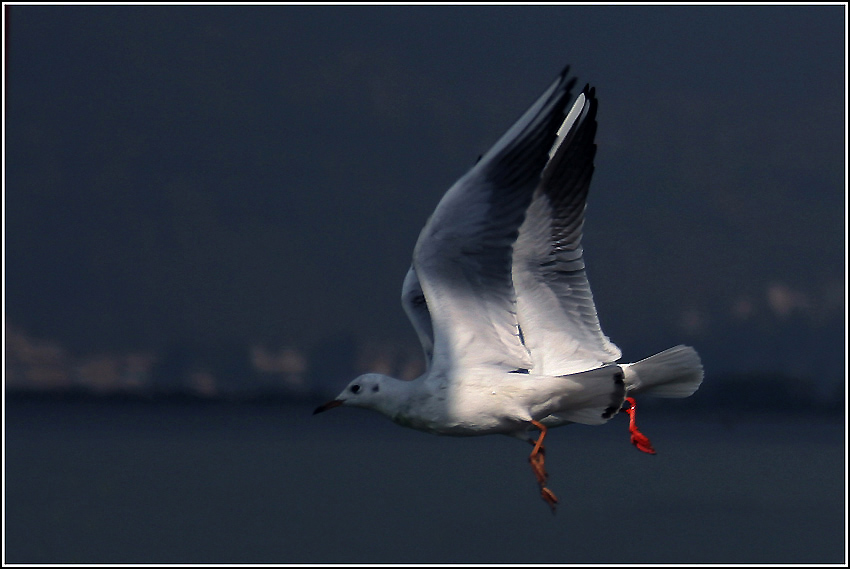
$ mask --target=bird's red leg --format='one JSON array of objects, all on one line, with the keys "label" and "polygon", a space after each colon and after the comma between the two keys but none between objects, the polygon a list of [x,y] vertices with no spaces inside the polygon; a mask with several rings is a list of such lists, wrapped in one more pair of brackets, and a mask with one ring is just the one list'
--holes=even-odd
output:
[{"label": "bird's red leg", "polygon": [[539,484],[544,485],[548,476],[545,471],[544,464],[544,458],[545,450],[543,446],[544,439],[548,429],[542,424],[532,419],[531,423],[540,430],[539,438],[534,443],[534,447],[529,458],[531,465]]},{"label": "bird's red leg", "polygon": [[630,397],[626,397],[625,401],[630,407],[622,409],[629,415],[630,420],[629,424],[629,428],[631,436],[631,441],[640,451],[655,455],[656,453],[649,439],[637,429],[635,415],[636,407],[635,400]]},{"label": "bird's red leg", "polygon": [[548,475],[545,470],[544,461],[545,450],[542,444],[548,429],[541,423],[532,419],[531,423],[540,430],[539,438],[534,442],[534,447],[529,457],[529,461],[536,477],[541,490],[541,497],[550,507],[554,514],[556,505],[558,501],[554,493],[546,487],[546,482]]}]

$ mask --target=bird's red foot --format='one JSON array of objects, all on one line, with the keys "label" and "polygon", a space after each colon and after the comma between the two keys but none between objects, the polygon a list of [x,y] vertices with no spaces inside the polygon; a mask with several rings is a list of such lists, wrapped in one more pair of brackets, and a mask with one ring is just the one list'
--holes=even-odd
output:
[{"label": "bird's red foot", "polygon": [[631,442],[641,451],[650,454],[656,454],[656,453],[649,439],[637,428],[635,418],[636,408],[635,399],[628,397],[624,400],[628,406],[622,409],[628,414],[630,419],[629,428],[631,436]]},{"label": "bird's red foot", "polygon": [[558,500],[554,493],[545,486],[541,486],[541,496],[544,501],[548,504],[553,514],[556,512],[556,507]]}]

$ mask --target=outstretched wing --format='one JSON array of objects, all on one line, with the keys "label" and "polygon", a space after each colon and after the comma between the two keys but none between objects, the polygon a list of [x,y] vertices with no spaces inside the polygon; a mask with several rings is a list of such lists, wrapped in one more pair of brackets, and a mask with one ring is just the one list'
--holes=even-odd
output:
[{"label": "outstretched wing", "polygon": [[533,372],[549,375],[562,375],[581,372],[614,362],[622,356],[620,350],[602,333],[586,273],[581,242],[587,195],[594,167],[597,102],[594,89],[585,87],[559,130],[558,137],[526,215],[514,247],[512,273],[517,296],[517,311],[525,342],[534,362]]},{"label": "outstretched wing", "polygon": [[413,267],[418,278],[431,316],[434,343],[432,366],[492,366],[508,370],[532,367],[531,357],[519,337],[515,295],[511,273],[513,246],[535,190],[541,184],[541,175],[549,159],[549,152],[557,138],[556,131],[564,119],[574,79],[568,79],[567,68],[530,108],[467,173],[450,188],[421,232],[414,251]]}]

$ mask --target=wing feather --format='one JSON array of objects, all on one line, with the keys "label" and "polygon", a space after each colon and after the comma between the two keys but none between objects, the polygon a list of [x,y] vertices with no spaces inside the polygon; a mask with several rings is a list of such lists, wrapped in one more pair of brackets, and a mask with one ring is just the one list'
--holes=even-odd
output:
[{"label": "wing feather", "polygon": [[614,362],[621,357],[620,350],[602,332],[586,273],[581,242],[587,196],[594,167],[597,100],[594,89],[585,87],[565,120],[526,215],[514,247],[512,273],[517,296],[518,317],[527,347],[534,361],[533,372],[549,375],[562,375],[581,372]]},{"label": "wing feather", "polygon": [[513,247],[535,190],[540,185],[542,173],[549,159],[549,152],[557,138],[557,130],[566,115],[566,107],[575,79],[568,78],[566,69],[531,107],[462,178],[450,188],[421,232],[414,251],[413,266],[419,280],[431,316],[434,346],[433,365],[455,365],[463,367],[492,366],[509,370],[532,367],[530,355],[520,338],[516,310],[516,297],[511,274]]}]

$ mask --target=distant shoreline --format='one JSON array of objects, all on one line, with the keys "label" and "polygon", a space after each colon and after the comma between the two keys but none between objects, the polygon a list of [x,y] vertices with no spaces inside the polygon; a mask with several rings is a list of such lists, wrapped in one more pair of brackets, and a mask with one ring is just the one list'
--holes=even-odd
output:
[{"label": "distant shoreline", "polygon": [[[223,395],[205,396],[190,391],[152,392],[109,392],[99,393],[80,387],[75,388],[42,390],[28,389],[5,389],[5,403],[41,402],[50,403],[91,403],[205,406],[235,405],[240,406],[305,406],[318,404],[327,398],[321,393],[291,394],[278,391],[235,393]],[[754,406],[747,403],[746,396],[739,403],[730,398],[731,393],[724,397],[710,396],[699,401],[661,399],[647,397],[640,400],[640,407],[656,415],[735,416],[747,415],[760,416],[783,414],[797,416],[815,416],[839,418],[846,415],[843,401],[833,401],[823,404],[817,404],[812,401],[799,402],[788,399],[776,399],[763,405]]]}]

